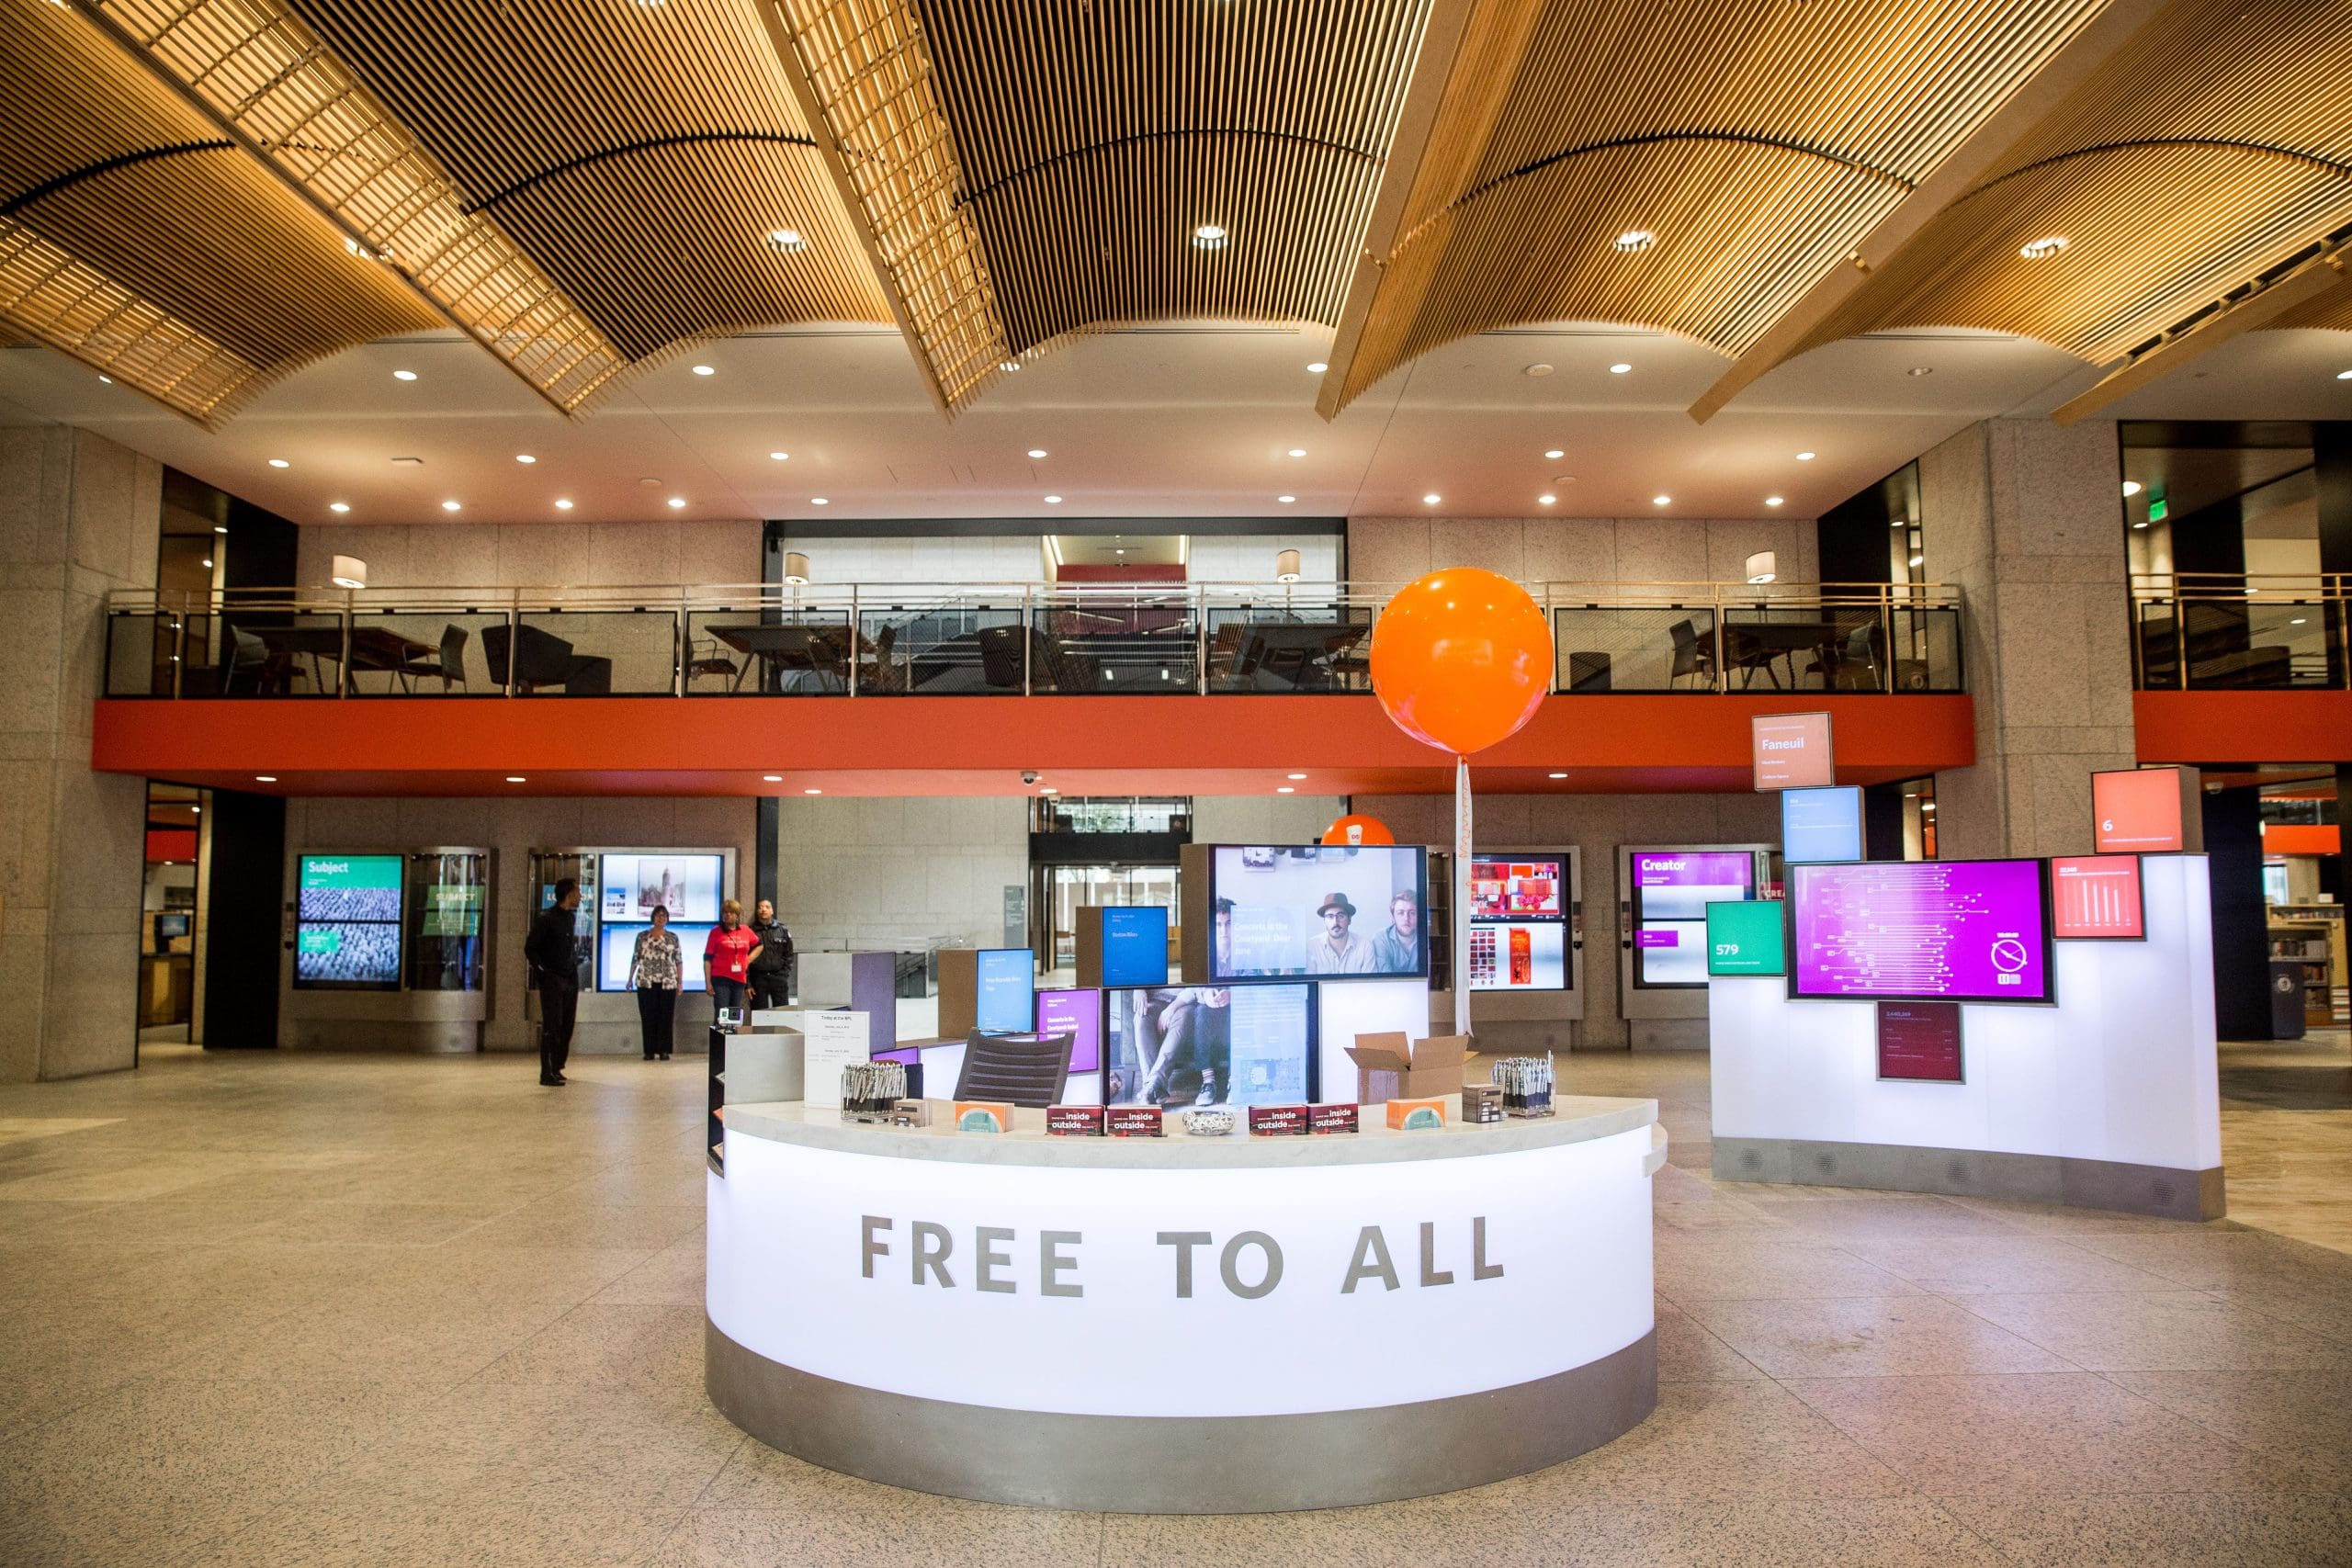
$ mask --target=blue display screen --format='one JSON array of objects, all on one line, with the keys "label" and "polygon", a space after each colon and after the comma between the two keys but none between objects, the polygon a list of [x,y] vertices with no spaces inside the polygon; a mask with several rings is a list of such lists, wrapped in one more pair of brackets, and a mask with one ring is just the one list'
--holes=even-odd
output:
[{"label": "blue display screen", "polygon": [[1163,986],[1169,982],[1167,944],[1169,919],[1165,907],[1119,907],[1102,909],[1102,984],[1108,987]]},{"label": "blue display screen", "polygon": [[1857,786],[1788,789],[1781,792],[1784,861],[1791,863],[1856,862],[1863,861],[1862,791]]},{"label": "blue display screen", "polygon": [[1034,990],[1035,964],[1033,950],[1025,949],[981,950],[976,954],[976,1027],[983,1032],[1026,1032],[1034,1027],[1035,994]]}]

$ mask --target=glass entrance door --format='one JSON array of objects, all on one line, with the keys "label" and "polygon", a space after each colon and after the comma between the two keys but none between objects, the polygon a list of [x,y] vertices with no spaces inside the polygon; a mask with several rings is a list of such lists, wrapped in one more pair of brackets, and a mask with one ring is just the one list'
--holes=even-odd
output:
[{"label": "glass entrance door", "polygon": [[1172,863],[1124,865],[1056,865],[1036,867],[1038,903],[1049,928],[1049,968],[1066,972],[1074,965],[1077,909],[1091,906],[1162,906],[1170,911],[1170,943],[1178,941],[1178,868]]}]

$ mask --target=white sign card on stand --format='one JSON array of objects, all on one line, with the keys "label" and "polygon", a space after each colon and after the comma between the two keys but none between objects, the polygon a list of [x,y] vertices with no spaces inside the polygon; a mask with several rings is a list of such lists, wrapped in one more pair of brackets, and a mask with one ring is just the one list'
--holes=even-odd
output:
[{"label": "white sign card on stand", "polygon": [[870,1058],[869,1015],[864,1011],[808,1011],[804,1017],[806,1074],[804,1104],[811,1110],[839,1110],[842,1066],[865,1063]]}]

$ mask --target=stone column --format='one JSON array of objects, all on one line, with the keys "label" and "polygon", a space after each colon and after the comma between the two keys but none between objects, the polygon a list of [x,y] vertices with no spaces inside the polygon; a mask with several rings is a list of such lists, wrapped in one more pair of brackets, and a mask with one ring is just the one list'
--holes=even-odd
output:
[{"label": "stone column", "polygon": [[1963,649],[1976,722],[1977,762],[1937,776],[1939,850],[1944,859],[2083,853],[2092,850],[2090,773],[2135,766],[2128,569],[2123,540],[2120,461],[2115,423],[2099,420],[2063,428],[2044,419],[1996,419],[1965,429],[1919,458],[1925,571],[1930,580],[1958,586],[1963,596]]},{"label": "stone column", "polygon": [[161,506],[161,466],[99,436],[61,425],[0,429],[0,1083],[60,1078],[133,1066],[146,781],[93,773],[89,764],[94,699],[102,688],[107,592],[154,587]]}]

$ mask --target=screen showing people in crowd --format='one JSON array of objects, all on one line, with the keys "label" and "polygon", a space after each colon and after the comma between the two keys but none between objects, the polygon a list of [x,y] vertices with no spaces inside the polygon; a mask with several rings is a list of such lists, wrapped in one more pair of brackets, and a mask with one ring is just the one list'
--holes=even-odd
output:
[{"label": "screen showing people in crowd", "polygon": [[1708,951],[1706,908],[1711,902],[1752,900],[1756,891],[1756,857],[1750,851],[1633,850],[1628,860],[1634,946],[1633,970],[1634,986],[1644,988],[1701,987],[1706,984]]},{"label": "screen showing people in crowd", "polygon": [[2145,940],[2141,858],[2128,855],[2052,857],[2051,863],[2053,936],[2070,940]]},{"label": "screen showing people in crowd", "polygon": [[1329,977],[1427,975],[1429,966],[1426,852],[1419,846],[1218,846],[1213,850],[1211,975],[1216,978],[1297,976]]},{"label": "screen showing people in crowd", "polygon": [[1567,987],[1566,862],[1564,856],[1499,855],[1474,857],[1471,864],[1468,971],[1472,991],[1562,990]]},{"label": "screen showing people in crowd", "polygon": [[294,984],[299,988],[398,990],[401,986],[403,860],[398,855],[304,854],[299,862]]},{"label": "screen showing people in crowd", "polygon": [[976,1027],[984,1033],[1016,1033],[1028,1032],[1034,1027],[1035,999],[1035,955],[1031,949],[980,950],[976,956]]},{"label": "screen showing people in crowd", "polygon": [[1226,986],[1130,988],[1106,991],[1108,1068],[1104,1103],[1171,1106],[1306,1103],[1314,1097],[1314,990],[1310,984],[1257,984]]},{"label": "screen showing people in crowd", "polygon": [[602,890],[597,912],[602,922],[641,925],[650,921],[654,908],[666,908],[672,920],[714,924],[719,919],[724,874],[724,856],[713,854],[656,853],[609,853],[601,857]]},{"label": "screen showing people in crowd", "polygon": [[1985,1002],[2045,1002],[2052,999],[2052,969],[2041,862],[2005,860],[1790,865],[1791,996],[1969,1000]]},{"label": "screen showing people in crowd", "polygon": [[1791,863],[1860,861],[1865,858],[1862,793],[1859,785],[1791,789],[1780,793],[1784,861]]},{"label": "screen showing people in crowd", "polygon": [[1105,987],[1164,986],[1169,978],[1168,936],[1170,917],[1164,906],[1108,907],[1101,909],[1102,979]]},{"label": "screen showing people in crowd", "polygon": [[1043,990],[1035,994],[1035,1032],[1044,1034],[1069,1034],[1073,1041],[1069,1069],[1072,1077],[1099,1073],[1102,1063],[1103,991],[1091,988]]},{"label": "screen showing people in crowd", "polygon": [[[597,989],[611,992],[630,990],[637,939],[650,928],[650,923],[623,926],[603,925],[598,932]],[[680,952],[680,989],[699,992],[707,990],[701,959],[712,923],[691,923],[673,920],[667,929],[678,942]]]}]

